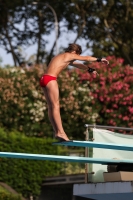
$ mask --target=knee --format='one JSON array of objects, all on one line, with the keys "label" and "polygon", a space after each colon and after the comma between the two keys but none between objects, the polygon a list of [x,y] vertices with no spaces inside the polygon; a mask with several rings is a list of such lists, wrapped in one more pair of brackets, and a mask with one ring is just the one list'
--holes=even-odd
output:
[{"label": "knee", "polygon": [[49,108],[52,109],[59,109],[60,107],[60,106],[59,102],[55,102],[57,103],[53,103],[49,105]]}]

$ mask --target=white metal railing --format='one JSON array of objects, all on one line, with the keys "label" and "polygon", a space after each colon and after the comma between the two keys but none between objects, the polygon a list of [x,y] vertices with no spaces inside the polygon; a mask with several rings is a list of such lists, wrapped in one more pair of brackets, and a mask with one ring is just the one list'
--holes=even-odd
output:
[{"label": "white metal railing", "polygon": [[[89,130],[87,129],[91,128],[95,128],[108,129],[120,130],[133,131],[133,128],[120,127],[114,126],[106,126],[102,125],[90,124],[85,124],[86,132],[86,136],[85,140],[87,141],[90,140],[89,135]],[[88,163],[85,163],[85,183],[88,183],[88,179],[89,169]],[[88,157],[89,155],[89,149],[87,146],[85,149],[85,157]],[[93,140],[92,137],[91,140]]]},{"label": "white metal railing", "polygon": [[94,125],[86,124],[85,123],[85,127],[88,128],[97,128],[110,129],[122,130],[133,131],[133,128],[120,127],[114,126],[108,126],[98,125],[92,124]]}]

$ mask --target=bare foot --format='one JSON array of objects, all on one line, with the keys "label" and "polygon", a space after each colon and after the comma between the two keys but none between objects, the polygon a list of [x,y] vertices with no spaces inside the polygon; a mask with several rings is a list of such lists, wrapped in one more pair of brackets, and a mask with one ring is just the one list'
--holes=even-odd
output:
[{"label": "bare foot", "polygon": [[64,134],[58,133],[60,134],[56,134],[55,137],[57,139],[61,141],[69,141],[69,139],[65,133]]}]

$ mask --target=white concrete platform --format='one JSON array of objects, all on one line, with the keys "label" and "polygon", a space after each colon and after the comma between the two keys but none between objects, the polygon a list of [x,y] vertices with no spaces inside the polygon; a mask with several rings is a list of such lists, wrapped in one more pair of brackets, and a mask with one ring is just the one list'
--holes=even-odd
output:
[{"label": "white concrete platform", "polygon": [[74,184],[73,189],[73,195],[76,196],[84,197],[88,199],[101,200],[133,200],[133,182],[129,181],[130,182],[114,182],[98,183],[80,184]]}]

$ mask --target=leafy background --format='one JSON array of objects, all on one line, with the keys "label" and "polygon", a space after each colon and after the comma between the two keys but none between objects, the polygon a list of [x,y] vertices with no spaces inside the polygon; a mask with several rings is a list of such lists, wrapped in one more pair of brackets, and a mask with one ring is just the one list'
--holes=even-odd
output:
[{"label": "leafy background", "polygon": [[[95,124],[114,126],[133,127],[133,119],[132,115],[133,111],[133,70],[129,65],[125,65],[123,59],[112,56],[107,58],[110,62],[109,66],[105,66],[100,63],[88,63],[89,66],[94,68],[98,71],[99,76],[89,74],[78,69],[73,68],[69,68],[59,75],[58,81],[60,90],[60,98],[61,114],[64,128],[70,139],[81,140],[85,140],[85,124]],[[23,152],[58,155],[70,155],[72,154],[85,156],[82,148],[81,151],[74,147],[66,149],[53,147],[51,144],[54,140],[52,139],[53,131],[47,115],[47,105],[42,91],[39,84],[39,80],[45,69],[37,65],[29,69],[12,67],[6,68],[0,68],[0,99],[1,103],[0,118],[0,125],[2,128],[0,131],[0,150],[7,152]],[[45,176],[76,173],[82,173],[84,170],[84,166],[76,164],[66,164],[49,162],[20,160],[12,159],[12,163],[8,158],[1,158],[0,163],[1,173],[0,178],[2,182],[5,182],[14,188],[19,193],[28,198],[32,194],[35,198],[39,195],[42,181]],[[132,132],[127,132],[120,130],[121,133],[126,134],[132,134]]]},{"label": "leafy background", "polygon": [[[100,63],[88,63],[89,66],[97,69],[100,76],[90,75],[77,69],[69,68],[59,75],[58,81],[60,90],[60,99],[61,115],[65,131],[70,139],[81,140],[85,140],[85,129],[84,124],[94,124],[129,127],[133,127],[133,72],[132,68],[133,64],[133,28],[132,24],[133,18],[133,4],[132,0],[110,0],[88,1],[68,0],[64,1],[60,0],[50,0],[49,3],[56,12],[59,24],[58,42],[62,35],[66,34],[67,36],[60,45],[58,51],[62,52],[66,43],[73,42],[78,43],[82,43],[83,52],[91,51],[94,56],[98,57],[105,56],[110,62],[109,67],[105,66]],[[46,37],[50,35],[52,31],[55,27],[53,14],[49,8],[45,5],[46,0],[38,1],[38,5],[33,5],[31,0],[27,1],[17,0],[12,1],[8,0],[0,0],[0,45],[6,52],[11,54],[14,62],[14,67],[8,66],[0,69],[0,102],[1,106],[0,113],[0,139],[0,147],[1,151],[29,152],[34,153],[68,154],[78,152],[75,148],[63,150],[52,148],[52,141],[53,131],[47,115],[47,105],[42,91],[39,85],[39,80],[51,58],[56,54],[55,49],[56,41],[54,41],[52,47],[47,50],[48,42]],[[0,178],[28,198],[31,192],[35,198],[40,192],[40,185],[44,175],[58,175],[54,168],[58,169],[58,174],[78,173],[84,166],[72,165],[65,165],[65,171],[61,171],[61,163],[55,163],[47,165],[40,164],[40,169],[37,163],[31,162],[12,160],[12,165],[9,159],[3,158],[0,161],[1,174]],[[24,51],[31,45],[37,45],[35,54],[28,58]],[[2,200],[16,198],[2,193],[0,197],[4,196]],[[127,134],[133,134],[132,132],[127,132],[120,130],[121,133]],[[73,33],[75,38],[71,41],[71,33]],[[28,174],[24,174],[26,165]],[[3,60],[0,56],[0,64]],[[83,151],[77,154],[83,155]],[[38,169],[39,173],[34,175]],[[29,180],[30,184],[26,185]],[[24,67],[28,64],[28,68]],[[84,45],[82,42],[84,38]]]},{"label": "leafy background", "polygon": [[[131,67],[123,64],[123,59],[118,58],[112,57],[106,57],[110,62],[109,66],[104,66],[99,63],[91,63],[87,65],[97,69],[99,76],[92,75],[77,69],[69,69],[60,74],[58,80],[60,91],[60,100],[61,114],[64,128],[66,132],[71,139],[85,139],[84,130],[85,130],[84,125],[88,123],[89,124],[95,123],[104,125],[119,126],[132,127],[133,121],[132,112],[133,114],[133,96],[132,92],[133,88],[133,71]],[[13,68],[0,68],[0,98],[1,102],[0,119],[0,125],[9,131],[14,129],[24,133],[28,136],[47,137],[52,137],[53,131],[47,115],[47,105],[43,93],[39,84],[39,79],[44,72],[44,70],[38,66],[28,69],[24,69],[12,67]]]}]

